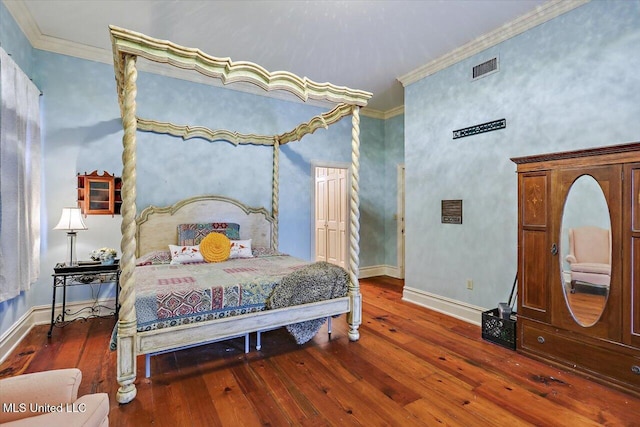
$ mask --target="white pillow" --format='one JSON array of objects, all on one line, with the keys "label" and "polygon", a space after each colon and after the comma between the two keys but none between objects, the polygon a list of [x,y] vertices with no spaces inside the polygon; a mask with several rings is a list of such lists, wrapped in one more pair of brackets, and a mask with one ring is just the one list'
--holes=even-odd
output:
[{"label": "white pillow", "polygon": [[247,240],[231,240],[231,250],[229,258],[249,258],[253,257],[251,246],[252,239]]},{"label": "white pillow", "polygon": [[171,256],[171,264],[179,264],[200,262],[204,262],[204,258],[200,252],[199,245],[193,246],[185,246],[169,245]]}]

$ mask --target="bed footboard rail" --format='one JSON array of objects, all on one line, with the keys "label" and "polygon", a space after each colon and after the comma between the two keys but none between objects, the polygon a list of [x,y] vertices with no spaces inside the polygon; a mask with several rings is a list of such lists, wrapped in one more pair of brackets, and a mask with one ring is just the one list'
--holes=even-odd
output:
[{"label": "bed footboard rail", "polygon": [[162,329],[137,333],[137,351],[139,355],[164,351],[192,345],[208,341],[215,341],[227,339],[267,329],[273,329],[300,322],[348,313],[352,310],[351,298],[347,296],[329,300],[283,308],[264,311],[214,320]]}]

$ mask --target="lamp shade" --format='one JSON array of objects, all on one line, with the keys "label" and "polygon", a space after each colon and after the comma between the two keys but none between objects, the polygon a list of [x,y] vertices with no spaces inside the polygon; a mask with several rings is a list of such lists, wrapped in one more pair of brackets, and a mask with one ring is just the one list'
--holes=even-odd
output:
[{"label": "lamp shade", "polygon": [[80,230],[86,230],[88,229],[84,222],[82,218],[81,209],[77,207],[65,207],[63,209],[61,217],[58,223],[53,229],[60,230],[65,230],[69,231]]}]

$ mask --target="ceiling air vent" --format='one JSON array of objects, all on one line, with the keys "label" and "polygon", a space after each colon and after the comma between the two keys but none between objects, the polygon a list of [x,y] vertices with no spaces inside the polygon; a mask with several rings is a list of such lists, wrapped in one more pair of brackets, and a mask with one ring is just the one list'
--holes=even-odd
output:
[{"label": "ceiling air vent", "polygon": [[494,73],[498,71],[498,59],[499,58],[495,57],[487,61],[477,65],[473,67],[472,72],[472,76],[473,80],[483,77],[489,74]]}]

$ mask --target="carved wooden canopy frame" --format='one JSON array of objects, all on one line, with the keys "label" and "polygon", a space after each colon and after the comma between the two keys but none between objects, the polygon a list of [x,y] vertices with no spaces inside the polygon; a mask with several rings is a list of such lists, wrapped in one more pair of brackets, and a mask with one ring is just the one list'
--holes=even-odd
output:
[{"label": "carved wooden canopy frame", "polygon": [[[352,309],[348,315],[349,338],[356,341],[359,337],[358,328],[361,322],[361,298],[358,281],[359,257],[359,160],[360,108],[365,106],[373,94],[327,83],[318,83],[285,71],[270,72],[256,64],[211,56],[198,49],[183,47],[169,41],[157,39],[139,33],[114,26],[110,26],[118,98],[123,125],[122,222],[120,296],[121,304],[117,329],[117,378],[120,385],[117,395],[118,403],[128,403],[136,397],[136,326],[134,274],[136,247],[136,131],[141,130],[178,136],[185,139],[197,137],[212,141],[223,140],[237,144],[273,145],[272,215],[275,219],[271,245],[277,249],[278,238],[279,160],[279,145],[296,141],[320,128],[325,128],[352,114],[352,160],[351,171],[349,289]],[[188,70],[193,70],[227,84],[237,82],[251,83],[267,91],[286,91],[305,101],[310,99],[335,103],[335,108],[316,116],[288,132],[277,135],[257,135],[182,125],[140,118],[136,116],[137,74],[136,61],[138,57]]]}]

